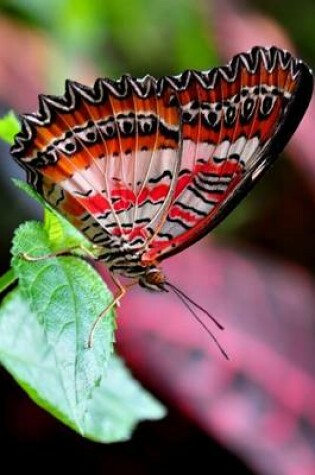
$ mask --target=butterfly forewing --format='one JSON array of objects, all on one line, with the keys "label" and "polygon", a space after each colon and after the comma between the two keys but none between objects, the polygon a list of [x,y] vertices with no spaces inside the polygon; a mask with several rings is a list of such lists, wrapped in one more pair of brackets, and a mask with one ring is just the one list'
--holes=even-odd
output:
[{"label": "butterfly forewing", "polygon": [[26,168],[29,182],[55,207],[59,210],[94,243],[104,247],[109,254],[118,252],[120,262],[126,258],[121,249],[139,251],[140,265],[149,265],[180,251],[199,239],[212,229],[241,199],[270,165],[294,132],[306,109],[312,93],[313,82],[312,75],[306,65],[283,50],[258,48],[237,56],[226,66],[203,72],[188,71],[178,76],[156,79],[148,75],[139,80],[126,75],[117,81],[98,79],[92,88],[67,80],[65,96],[40,96],[39,113],[23,116],[21,133],[17,135],[12,152],[19,163]]}]

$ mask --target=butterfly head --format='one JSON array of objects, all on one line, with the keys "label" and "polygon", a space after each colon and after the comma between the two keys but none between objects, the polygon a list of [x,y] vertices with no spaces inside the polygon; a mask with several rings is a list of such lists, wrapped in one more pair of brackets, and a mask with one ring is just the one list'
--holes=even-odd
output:
[{"label": "butterfly head", "polygon": [[149,290],[156,291],[167,291],[164,286],[166,282],[166,280],[165,276],[161,270],[162,269],[160,269],[154,265],[149,265],[146,269],[144,274],[140,277],[139,281],[139,285]]}]

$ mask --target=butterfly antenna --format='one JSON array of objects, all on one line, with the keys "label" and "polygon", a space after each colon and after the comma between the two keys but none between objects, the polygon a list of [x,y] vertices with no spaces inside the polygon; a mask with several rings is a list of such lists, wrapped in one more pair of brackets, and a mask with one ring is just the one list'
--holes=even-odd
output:
[{"label": "butterfly antenna", "polygon": [[[177,296],[182,302],[185,306],[204,329],[208,334],[214,342],[224,357],[228,360],[229,360],[229,358],[227,354],[215,336],[191,307],[185,299],[185,296],[189,302],[191,302],[190,301],[185,294],[181,292],[174,286],[170,284],[168,284],[173,290],[174,292]],[[197,305],[195,306],[199,308]]]},{"label": "butterfly antenna", "polygon": [[179,294],[190,303],[205,314],[208,318],[210,318],[215,325],[221,330],[224,330],[224,328],[208,311],[193,300],[182,291],[174,285],[168,282],[167,282],[163,285],[167,285]]}]

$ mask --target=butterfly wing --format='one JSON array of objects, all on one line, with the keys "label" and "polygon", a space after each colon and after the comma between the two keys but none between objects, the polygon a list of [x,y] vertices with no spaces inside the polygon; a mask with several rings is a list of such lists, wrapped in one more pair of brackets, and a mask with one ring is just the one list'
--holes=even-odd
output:
[{"label": "butterfly wing", "polygon": [[229,65],[204,72],[188,71],[176,77],[167,77],[156,81],[151,75],[138,80],[124,75],[118,82],[99,78],[92,88],[67,80],[64,97],[40,96],[39,113],[25,115],[22,121],[22,132],[17,135],[12,151],[14,157],[27,171],[28,181],[94,243],[106,248],[109,254],[117,252],[123,260],[123,251],[141,250],[143,264],[165,258],[189,246],[207,233],[231,211],[270,165],[289,139],[304,114],[312,92],[312,76],[306,66],[288,53],[278,49],[255,48],[248,53],[236,56]]},{"label": "butterfly wing", "polygon": [[159,261],[184,249],[201,238],[217,225],[239,202],[270,166],[295,131],[309,103],[313,88],[313,76],[305,64],[295,59],[288,53],[273,47],[269,49],[257,47],[248,53],[237,55],[227,66],[201,73],[189,71],[176,78],[169,77],[164,81],[177,91],[177,96],[182,108],[182,134],[183,146],[181,164],[174,196],[165,221],[150,243],[150,247],[143,257],[144,262]]},{"label": "butterfly wing", "polygon": [[17,135],[11,151],[16,160],[26,169],[28,182],[40,192],[48,202],[63,214],[94,243],[106,248],[110,252],[115,252],[125,243],[136,249],[144,245],[153,234],[161,216],[168,210],[172,198],[180,164],[179,152],[180,146],[180,111],[177,103],[171,103],[174,96],[171,86],[166,88],[161,96],[157,95],[157,81],[149,75],[140,80],[125,76],[117,81],[98,79],[92,88],[67,80],[65,95],[61,97],[53,96],[40,96],[40,107],[37,113],[23,116],[21,133]]}]

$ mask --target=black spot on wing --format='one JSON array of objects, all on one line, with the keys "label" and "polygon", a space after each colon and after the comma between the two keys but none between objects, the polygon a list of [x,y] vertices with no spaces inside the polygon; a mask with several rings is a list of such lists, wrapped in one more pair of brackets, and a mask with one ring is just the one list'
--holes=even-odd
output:
[{"label": "black spot on wing", "polygon": [[173,175],[170,170],[164,170],[160,176],[150,178],[150,181],[149,179],[148,183],[153,184],[155,184],[161,181],[163,178],[168,177],[171,179],[172,179]]}]

